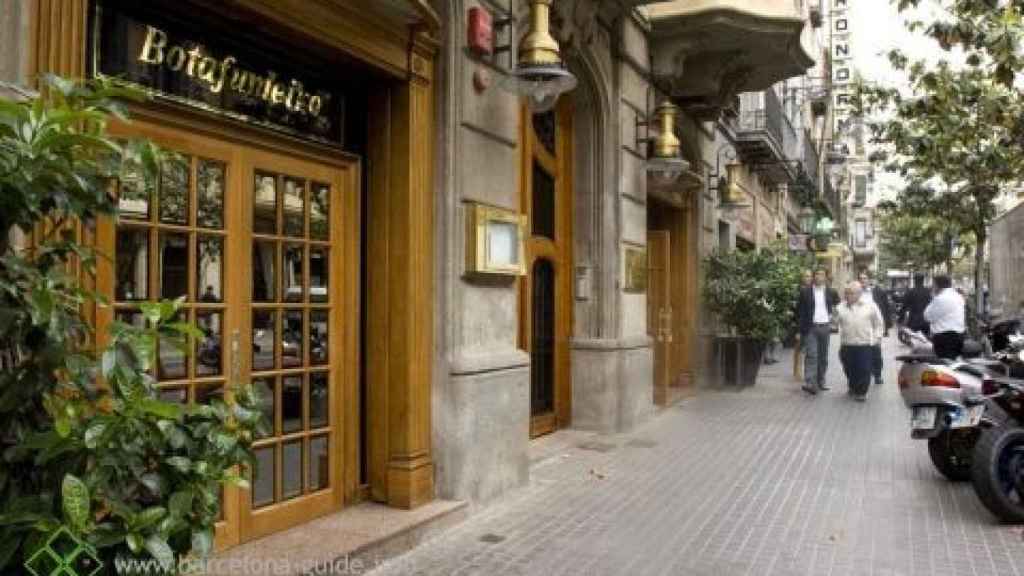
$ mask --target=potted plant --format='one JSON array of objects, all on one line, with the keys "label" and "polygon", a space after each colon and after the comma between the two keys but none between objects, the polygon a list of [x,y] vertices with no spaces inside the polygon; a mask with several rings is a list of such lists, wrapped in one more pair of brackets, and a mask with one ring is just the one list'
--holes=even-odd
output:
[{"label": "potted plant", "polygon": [[761,364],[764,348],[770,341],[783,338],[794,320],[794,309],[802,266],[799,260],[779,244],[756,251],[715,252],[704,259],[705,280],[703,294],[709,310],[717,316],[721,325],[728,330],[715,338],[716,355],[719,359],[720,376],[724,384],[738,386],[754,384]]}]

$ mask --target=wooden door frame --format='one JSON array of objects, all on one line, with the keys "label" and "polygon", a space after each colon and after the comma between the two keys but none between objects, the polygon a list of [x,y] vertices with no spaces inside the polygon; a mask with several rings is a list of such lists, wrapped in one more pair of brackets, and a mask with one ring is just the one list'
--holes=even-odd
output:
[{"label": "wooden door frame", "polygon": [[[573,140],[573,100],[569,97],[562,97],[556,107],[556,135],[554,156],[536,142],[531,113],[524,104],[520,109],[520,206],[527,219],[526,262],[527,274],[519,280],[519,347],[529,353],[532,347],[532,267],[537,258],[551,261],[555,276],[555,294],[554,409],[551,415],[530,416],[530,438],[535,437],[569,425],[571,421],[572,393],[569,341],[573,330],[572,280],[573,276],[573,177],[574,173]],[[555,240],[532,236],[532,185],[533,163],[536,158],[547,171],[555,173]]]}]

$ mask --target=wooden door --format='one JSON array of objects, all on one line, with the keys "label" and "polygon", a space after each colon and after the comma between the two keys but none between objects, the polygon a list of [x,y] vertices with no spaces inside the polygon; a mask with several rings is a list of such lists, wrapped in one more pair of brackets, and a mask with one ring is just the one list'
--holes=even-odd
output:
[{"label": "wooden door", "polygon": [[138,305],[143,301],[185,296],[182,318],[207,332],[190,356],[160,344],[155,372],[164,400],[198,404],[229,393],[230,382],[252,382],[262,395],[271,433],[256,441],[251,491],[230,487],[222,493],[222,519],[217,525],[216,548],[223,549],[341,508],[346,441],[342,433],[342,409],[350,405],[357,376],[356,350],[358,253],[358,168],[354,162],[299,159],[231,141],[137,120],[129,127],[115,126],[114,134],[148,138],[170,153],[154,190],[142,191],[128,174],[120,182],[120,215],[117,223],[102,223],[96,236],[102,251],[113,255],[113,265],[100,270],[97,287],[113,295],[113,312],[98,316],[98,334],[103,334],[110,319],[141,323]]},{"label": "wooden door", "polygon": [[527,276],[520,285],[520,345],[531,355],[531,409],[530,436],[535,437],[569,424],[571,412],[571,390],[568,346],[572,327],[571,284],[572,200],[571,160],[572,150],[572,109],[570,100],[564,97],[553,111],[531,115],[524,107],[522,127],[521,197],[523,210],[528,216],[526,251]]},{"label": "wooden door", "polygon": [[672,312],[670,232],[665,230],[648,230],[648,265],[649,269],[648,288],[648,332],[654,341],[654,394],[656,404],[663,405],[673,378],[671,348],[673,340],[672,323]]},{"label": "wooden door", "polygon": [[244,154],[242,169],[242,194],[250,200],[244,213],[240,284],[247,287],[240,296],[242,374],[267,400],[263,410],[273,425],[269,436],[257,440],[251,490],[241,508],[241,538],[246,541],[339,509],[343,501],[341,408],[342,380],[351,385],[351,357],[345,348],[355,347],[342,327],[353,320],[346,296],[355,282],[349,239],[353,215],[343,215],[352,208],[347,199],[355,196],[354,166],[343,169],[253,149]]}]

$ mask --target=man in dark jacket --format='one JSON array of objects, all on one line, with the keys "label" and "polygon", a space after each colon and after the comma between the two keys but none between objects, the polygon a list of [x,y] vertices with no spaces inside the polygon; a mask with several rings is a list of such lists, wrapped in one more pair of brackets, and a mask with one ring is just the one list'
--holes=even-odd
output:
[{"label": "man in dark jacket", "polygon": [[863,288],[862,298],[873,303],[878,307],[884,322],[884,334],[879,334],[877,342],[873,348],[873,374],[876,386],[882,384],[883,361],[881,347],[881,340],[883,335],[887,335],[892,323],[891,307],[887,291],[874,283],[870,273],[866,269],[859,275],[859,280]]},{"label": "man in dark jacket", "polygon": [[923,313],[932,300],[932,292],[924,286],[924,274],[918,273],[914,275],[914,287],[905,295],[904,300],[901,320],[909,329],[927,334],[929,329],[928,323],[924,318]]},{"label": "man in dark jacket", "polygon": [[825,378],[828,365],[829,343],[832,316],[835,308],[839,301],[838,293],[827,285],[827,278],[825,269],[819,269],[815,272],[813,285],[801,289],[798,299],[797,312],[801,344],[805,354],[804,384],[801,389],[813,395],[820,390],[829,390]]}]

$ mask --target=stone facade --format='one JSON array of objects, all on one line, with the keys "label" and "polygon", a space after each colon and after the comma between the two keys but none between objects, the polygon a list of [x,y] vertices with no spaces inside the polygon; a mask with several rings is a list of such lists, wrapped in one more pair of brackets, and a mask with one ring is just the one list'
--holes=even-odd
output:
[{"label": "stone facade", "polygon": [[[466,49],[465,22],[468,9],[481,6],[498,15],[505,7],[483,0],[436,2],[446,24],[442,50],[438,146],[437,306],[436,365],[433,395],[433,433],[438,495],[482,503],[526,482],[530,408],[530,357],[518,347],[518,294],[516,281],[483,281],[464,275],[464,202],[475,201],[512,210],[519,210],[521,99],[497,85],[505,72],[501,58],[477,57]],[[646,77],[648,61],[644,24],[628,14],[598,21],[588,2],[567,2],[556,7],[562,51],[569,69],[577,76],[580,85],[568,97],[573,99],[573,267],[575,278],[572,302],[573,322],[570,352],[572,427],[606,431],[628,430],[652,413],[651,350],[647,333],[645,296],[621,291],[624,247],[646,245],[646,174],[633,132],[638,117],[644,119],[651,96]]]}]

